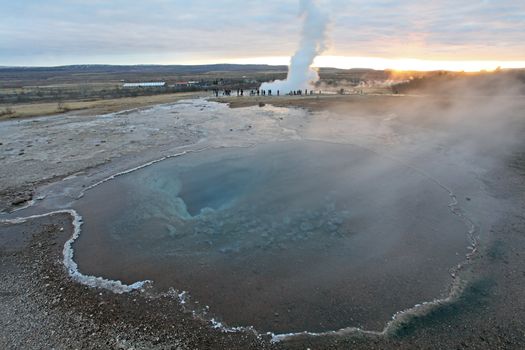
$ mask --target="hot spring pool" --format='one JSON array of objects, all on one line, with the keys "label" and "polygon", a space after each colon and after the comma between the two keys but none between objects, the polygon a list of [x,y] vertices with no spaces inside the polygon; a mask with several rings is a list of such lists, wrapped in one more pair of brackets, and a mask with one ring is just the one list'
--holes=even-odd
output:
[{"label": "hot spring pool", "polygon": [[76,260],[82,273],[132,283],[138,280],[151,280],[163,291],[171,287],[191,294],[191,305],[209,306],[209,314],[231,326],[254,326],[257,330],[283,333],[305,331],[319,332],[353,326],[380,331],[395,312],[444,295],[451,281],[449,269],[464,260],[467,244],[466,227],[449,209],[450,195],[434,182],[411,169],[369,151],[352,146],[315,142],[288,142],[262,145],[251,148],[215,149],[170,159],[114,179],[89,190],[73,207],[85,218],[81,235],[74,245]]}]

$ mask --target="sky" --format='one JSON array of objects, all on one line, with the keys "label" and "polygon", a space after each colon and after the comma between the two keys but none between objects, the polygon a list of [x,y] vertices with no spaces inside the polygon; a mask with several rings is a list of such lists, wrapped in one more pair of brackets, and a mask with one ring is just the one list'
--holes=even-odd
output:
[{"label": "sky", "polygon": [[[0,66],[51,66],[71,64],[179,64],[246,63],[286,64],[298,45],[301,23],[298,0],[235,1],[231,0],[28,0],[18,1],[0,0]],[[344,68],[408,69],[427,70],[439,69],[466,70],[525,67],[525,0],[436,0],[430,1],[394,0],[318,0],[320,5],[330,18],[327,49],[314,65]]]}]

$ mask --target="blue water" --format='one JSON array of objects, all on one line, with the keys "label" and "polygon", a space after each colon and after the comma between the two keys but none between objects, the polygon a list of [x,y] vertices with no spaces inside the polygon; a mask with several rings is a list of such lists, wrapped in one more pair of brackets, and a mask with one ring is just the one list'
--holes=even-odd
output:
[{"label": "blue water", "polygon": [[449,268],[461,261],[466,245],[465,226],[448,210],[449,194],[427,178],[393,161],[357,147],[313,142],[288,142],[247,148],[211,150],[168,160],[107,182],[90,191],[74,206],[84,218],[83,232],[75,247],[80,270],[85,273],[131,282],[150,278],[159,289],[174,288],[187,291],[198,305],[208,305],[213,316],[233,326],[254,326],[263,331],[287,332],[332,330],[350,326],[381,329],[394,312],[442,295],[450,282]]}]

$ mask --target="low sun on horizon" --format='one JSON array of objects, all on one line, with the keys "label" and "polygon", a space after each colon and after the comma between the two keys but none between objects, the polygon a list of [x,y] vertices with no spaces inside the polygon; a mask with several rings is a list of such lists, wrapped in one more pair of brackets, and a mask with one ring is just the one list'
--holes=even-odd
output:
[{"label": "low sun on horizon", "polygon": [[[316,58],[313,65],[315,67],[324,67],[344,69],[353,69],[357,68],[381,70],[410,71],[442,71],[467,72],[494,71],[498,69],[518,69],[525,68],[525,60],[442,60],[407,58],[358,57],[323,55]],[[250,64],[288,65],[290,62],[290,57],[284,56],[273,56],[269,57],[259,57],[241,58],[219,59],[214,62],[210,61],[198,61],[204,64],[218,63]]]}]

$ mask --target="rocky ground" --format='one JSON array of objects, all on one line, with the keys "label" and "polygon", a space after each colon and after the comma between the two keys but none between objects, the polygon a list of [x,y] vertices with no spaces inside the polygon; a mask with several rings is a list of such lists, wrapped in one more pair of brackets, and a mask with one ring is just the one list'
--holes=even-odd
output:
[{"label": "rocky ground", "polygon": [[[256,142],[294,138],[294,132],[282,128],[279,124],[279,116],[283,111],[271,108],[255,113],[250,110],[234,115],[227,115],[228,108],[224,105],[212,105],[200,103],[198,98],[177,104],[177,109],[173,108],[174,103],[100,115],[85,115],[85,112],[73,112],[65,115],[18,120],[3,121],[0,130],[0,210],[19,207],[33,199],[37,187],[63,179],[74,174],[88,174],[92,176],[110,169],[109,174],[143,164],[149,161],[178,152],[186,146],[195,146],[194,148],[244,145]],[[300,116],[303,112],[297,112],[294,116]]]},{"label": "rocky ground", "polygon": [[0,301],[2,312],[0,319],[0,348],[5,349],[173,349],[218,348],[243,349],[272,347],[252,334],[230,334],[211,329],[206,323],[193,318],[191,313],[184,312],[174,296],[150,297],[148,291],[120,295],[104,290],[92,289],[70,281],[65,273],[62,261],[62,248],[72,229],[70,217],[66,214],[49,217],[18,225],[2,225],[0,232],[1,251],[0,256],[0,273],[2,281],[0,288]]},{"label": "rocky ground", "polygon": [[[16,225],[0,224],[0,305],[0,348],[17,349],[286,349],[522,349],[525,342],[525,214],[525,155],[519,147],[495,167],[486,167],[475,175],[486,193],[505,205],[496,221],[486,228],[485,242],[469,267],[470,282],[463,296],[456,302],[411,320],[387,336],[365,336],[301,337],[274,344],[266,336],[258,337],[252,332],[224,333],[184,311],[173,296],[158,296],[149,289],[122,295],[83,286],[71,281],[62,265],[62,249],[72,230],[70,218],[65,213]],[[349,113],[364,122],[356,124],[342,118],[334,127],[327,122],[333,115],[312,116],[300,110],[283,110],[269,106],[251,107],[230,115],[226,106],[210,108],[208,104],[188,110],[163,106],[99,116],[69,114],[62,116],[2,122],[0,129],[0,209],[11,209],[22,206],[29,200],[38,198],[49,189],[66,187],[68,175],[76,174],[77,181],[89,185],[108,175],[187,148],[247,145],[251,143],[305,138],[314,139],[330,137],[332,141],[343,141],[345,137],[378,150],[387,149],[400,144],[412,147],[419,136],[407,137],[414,130],[408,125],[392,125],[389,120],[403,118],[391,112],[393,102],[389,101],[379,108],[377,102],[364,99],[366,107]],[[333,105],[332,114],[351,109],[337,98],[336,103],[305,100],[305,106],[315,111]],[[443,131],[424,120],[418,123],[438,134]],[[441,154],[451,157],[457,155],[450,148],[438,149]],[[364,110],[372,113],[374,117],[363,118]],[[445,173],[448,164],[439,163]]]},{"label": "rocky ground", "polygon": [[[502,237],[487,253],[486,262],[478,268],[483,271],[480,278],[460,302],[439,312],[414,321],[403,332],[391,337],[331,337],[299,339],[272,345],[266,337],[257,337],[251,333],[225,333],[211,329],[206,322],[193,319],[191,314],[183,311],[174,297],[151,297],[148,291],[119,295],[103,290],[96,290],[74,283],[66,276],[61,260],[62,246],[71,229],[70,218],[66,215],[58,215],[28,223],[1,227],[0,241],[3,246],[0,254],[1,266],[0,304],[3,312],[0,318],[0,347],[7,349],[262,349],[438,349],[521,349],[525,336],[523,289],[524,285],[522,251],[514,247],[507,252],[509,241],[523,245],[525,241],[522,234],[525,229],[525,219],[521,217],[521,224],[510,227],[503,225],[500,233]],[[12,236],[18,237],[14,243]]]}]

